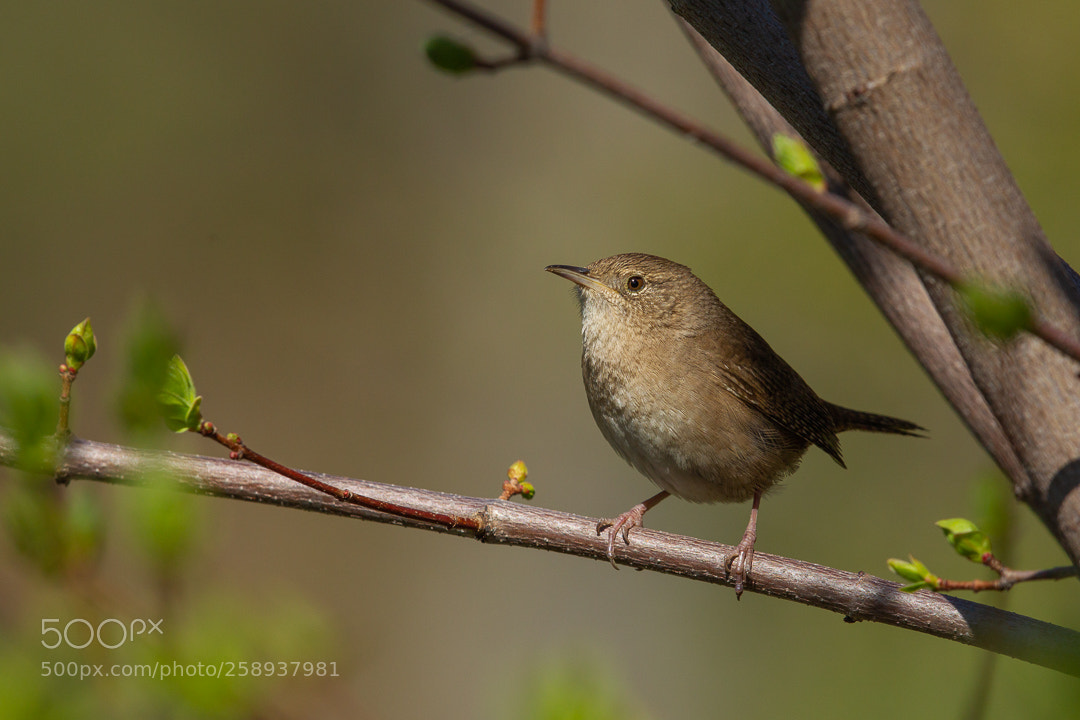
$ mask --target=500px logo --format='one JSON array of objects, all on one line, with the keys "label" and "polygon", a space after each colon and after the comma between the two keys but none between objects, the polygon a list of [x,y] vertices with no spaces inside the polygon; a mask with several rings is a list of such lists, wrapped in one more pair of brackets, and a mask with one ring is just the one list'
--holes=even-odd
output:
[{"label": "500px logo", "polygon": [[115,649],[143,635],[163,634],[162,625],[163,619],[154,620],[137,618],[132,620],[127,624],[115,618],[102,619],[95,627],[90,621],[80,618],[71,619],[60,630],[58,618],[42,619],[42,645],[48,649],[56,649],[63,644],[74,649],[84,649],[96,640],[101,647],[108,649]]}]

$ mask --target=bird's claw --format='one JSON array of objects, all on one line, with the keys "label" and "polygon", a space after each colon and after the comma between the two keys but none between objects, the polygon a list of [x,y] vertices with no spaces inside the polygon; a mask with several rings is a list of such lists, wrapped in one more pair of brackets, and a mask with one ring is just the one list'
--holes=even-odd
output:
[{"label": "bird's claw", "polygon": [[607,550],[607,555],[611,564],[615,569],[619,569],[615,561],[615,542],[621,532],[624,543],[629,545],[629,531],[635,527],[643,527],[643,517],[646,507],[639,505],[613,519],[603,519],[597,525],[597,535],[601,535],[604,529],[610,528],[610,533]]},{"label": "bird's claw", "polygon": [[756,534],[748,529],[734,551],[727,559],[725,563],[725,569],[734,582],[734,587],[737,599],[741,598],[744,587],[752,568],[756,538]]}]

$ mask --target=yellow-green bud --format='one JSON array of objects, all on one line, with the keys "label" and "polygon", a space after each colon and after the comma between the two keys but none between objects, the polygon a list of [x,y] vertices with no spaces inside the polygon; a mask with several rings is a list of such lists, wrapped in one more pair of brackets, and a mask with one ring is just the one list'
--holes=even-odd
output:
[{"label": "yellow-green bud", "polygon": [[513,463],[508,470],[508,478],[513,481],[521,482],[527,477],[528,473],[527,467],[523,461],[520,460]]},{"label": "yellow-green bud", "polygon": [[65,355],[65,362],[70,369],[77,370],[96,353],[96,341],[89,317],[75,326],[66,337],[64,345]]}]

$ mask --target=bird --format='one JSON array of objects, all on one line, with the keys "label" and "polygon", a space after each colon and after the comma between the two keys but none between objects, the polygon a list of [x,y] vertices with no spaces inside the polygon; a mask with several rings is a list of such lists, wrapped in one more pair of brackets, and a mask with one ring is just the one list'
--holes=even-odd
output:
[{"label": "bird", "polygon": [[816,446],[845,468],[837,433],[854,430],[921,436],[925,429],[905,420],[850,409],[822,400],[790,365],[781,358],[757,332],[720,301],[715,292],[686,266],[652,254],[626,253],[600,259],[587,266],[549,265],[544,269],[574,283],[581,315],[583,381],[593,418],[612,449],[662,490],[613,519],[598,522],[597,533],[610,529],[606,555],[614,566],[617,536],[629,546],[631,529],[643,526],[643,514],[671,495],[699,503],[738,503],[752,500],[750,519],[741,540],[723,564],[739,599],[751,572],[757,535],[757,518],[762,496],[797,468],[808,448]]}]

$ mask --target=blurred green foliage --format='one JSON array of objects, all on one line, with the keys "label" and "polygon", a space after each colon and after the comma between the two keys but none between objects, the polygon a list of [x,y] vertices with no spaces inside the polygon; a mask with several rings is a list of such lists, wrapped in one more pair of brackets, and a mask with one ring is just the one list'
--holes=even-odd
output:
[{"label": "blurred green foliage", "polygon": [[996,288],[982,282],[969,282],[957,288],[965,308],[977,328],[988,337],[1007,342],[1020,332],[1032,328],[1033,313],[1030,303],[1021,293],[1015,290]]},{"label": "blurred green foliage", "polygon": [[811,151],[799,138],[777,133],[772,136],[772,154],[777,164],[787,172],[801,179],[819,191],[826,190],[826,182],[819,165]]},{"label": "blurred green foliage", "polygon": [[462,74],[475,69],[477,62],[475,54],[471,47],[455,39],[440,35],[431,37],[425,44],[424,51],[429,61],[437,68],[452,74]]},{"label": "blurred green foliage", "polygon": [[[0,617],[0,629],[8,641],[0,645],[0,701],[5,719],[92,717],[105,707],[115,716],[186,718],[242,718],[259,714],[284,689],[306,676],[304,662],[322,662],[331,646],[328,624],[309,602],[287,591],[259,602],[189,582],[195,568],[212,556],[200,541],[204,529],[196,499],[179,492],[161,470],[151,468],[137,481],[149,487],[95,492],[88,484],[56,485],[52,472],[60,379],[44,361],[29,353],[0,352],[0,426],[19,444],[21,469],[0,468],[0,476],[12,479],[0,487],[3,526],[6,538],[31,576],[34,590]],[[175,335],[161,314],[143,307],[131,324],[127,344],[126,373],[116,405],[120,424],[144,441],[164,430],[155,410],[169,354],[175,350]],[[99,562],[108,543],[130,542],[147,563],[143,572],[128,566],[123,585],[106,582]],[[79,324],[64,344],[67,364],[85,363],[96,347],[88,324]],[[306,677],[329,677],[332,670],[316,671]],[[74,382],[70,393],[79,394],[80,382]],[[145,631],[154,622],[157,633]]]},{"label": "blurred green foliage", "polygon": [[1012,493],[1009,481],[998,469],[977,474],[972,489],[972,501],[973,514],[978,520],[978,525],[994,543],[996,557],[1006,565],[1010,564],[1010,556],[1015,552],[1016,499]]},{"label": "blurred green foliage", "polygon": [[168,474],[152,468],[142,480],[148,486],[144,492],[132,493],[126,500],[125,510],[130,518],[137,547],[159,574],[175,573],[184,568],[185,563],[193,558],[193,551],[196,547],[199,534],[199,518],[194,500],[191,496],[177,491]]},{"label": "blurred green foliage", "polygon": [[82,489],[61,490],[56,488],[50,477],[28,476],[12,483],[3,494],[3,521],[7,536],[22,558],[38,571],[47,576],[53,577],[68,573],[91,572],[102,551],[105,537],[105,521],[98,499]]},{"label": "blurred green foliage", "polygon": [[19,465],[31,472],[51,472],[55,461],[55,444],[53,436],[57,426],[59,403],[59,382],[56,374],[40,356],[29,350],[0,350],[0,426],[7,430],[18,447]]},{"label": "blurred green foliage", "polygon": [[180,349],[178,337],[155,302],[139,302],[129,317],[123,339],[123,349],[125,364],[116,400],[117,412],[121,426],[129,433],[141,434],[161,429],[161,409],[159,403],[159,395],[168,376],[170,362]]},{"label": "blurred green foliage", "polygon": [[594,654],[565,649],[561,654],[513,676],[521,690],[518,694],[518,706],[511,716],[525,720],[645,720],[648,716],[632,698],[633,694],[614,678],[608,660]]}]

